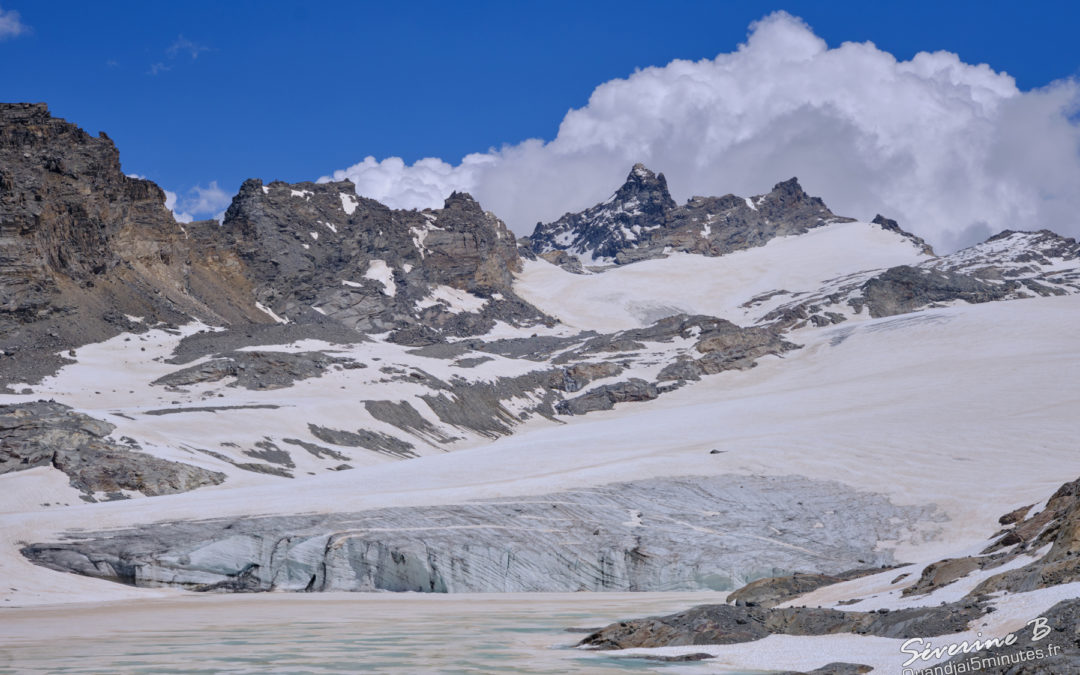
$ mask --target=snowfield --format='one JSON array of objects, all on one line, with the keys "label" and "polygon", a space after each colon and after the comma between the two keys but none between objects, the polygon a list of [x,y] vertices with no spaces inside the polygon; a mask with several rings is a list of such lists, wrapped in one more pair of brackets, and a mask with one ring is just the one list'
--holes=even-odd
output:
[{"label": "snowfield", "polygon": [[816,291],[833,279],[898,265],[913,265],[932,259],[910,240],[870,223],[853,222],[825,225],[796,236],[778,237],[759,247],[732,252],[716,259],[688,253],[671,253],[667,258],[641,261],[627,266],[606,269],[602,274],[575,275],[542,261],[525,261],[525,270],[514,287],[523,298],[572,327],[602,331],[621,330],[647,324],[662,317],[681,312],[722,317],[741,325],[750,325],[791,297],[782,295],[746,306],[755,297],[775,291],[800,292]]}]

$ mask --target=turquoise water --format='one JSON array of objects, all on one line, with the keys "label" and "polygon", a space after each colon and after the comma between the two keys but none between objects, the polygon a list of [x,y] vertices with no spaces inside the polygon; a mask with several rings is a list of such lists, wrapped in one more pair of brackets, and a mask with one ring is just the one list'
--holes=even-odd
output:
[{"label": "turquoise water", "polygon": [[481,594],[462,596],[403,594],[347,594],[203,596],[103,605],[13,609],[0,612],[0,673],[312,673],[525,673],[529,674],[662,672],[667,673],[720,672],[706,662],[673,664],[622,658],[571,648],[585,633],[565,631],[570,627],[597,627],[619,619],[675,611],[697,604],[721,600],[717,593],[579,594]]}]

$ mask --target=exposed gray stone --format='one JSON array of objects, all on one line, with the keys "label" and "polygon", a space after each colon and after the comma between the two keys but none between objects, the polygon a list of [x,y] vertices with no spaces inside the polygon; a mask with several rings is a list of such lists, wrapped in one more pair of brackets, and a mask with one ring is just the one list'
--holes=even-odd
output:
[{"label": "exposed gray stone", "polygon": [[216,413],[220,411],[242,409],[277,409],[281,407],[275,404],[248,404],[246,405],[212,406],[198,406],[157,409],[142,411],[142,414],[159,416],[163,415],[205,412]]},{"label": "exposed gray stone", "polygon": [[959,602],[940,606],[903,609],[884,612],[851,612],[832,609],[799,607],[779,608],[727,605],[703,605],[676,614],[615,623],[583,639],[579,645],[600,649],[647,648],[692,645],[731,644],[757,640],[773,634],[808,636],[850,633],[898,639],[937,636],[966,630],[968,623],[984,614],[986,607],[978,602]]},{"label": "exposed gray stone", "polygon": [[0,406],[0,474],[41,466],[51,466],[67,474],[72,486],[88,494],[99,492],[137,491],[149,496],[177,493],[223,482],[226,475],[190,465],[161,459],[132,449],[108,438],[115,427],[109,423],[75,412],[69,407],[53,402],[39,402]]},{"label": "exposed gray stone", "polygon": [[[488,332],[497,319],[516,326],[553,321],[514,294],[511,275],[521,267],[514,237],[498,218],[486,212],[466,193],[452,193],[441,210],[392,210],[376,201],[357,196],[352,182],[293,183],[245,181],[226,214],[222,229],[254,274],[256,298],[279,315],[303,323],[329,318],[359,332],[397,331],[395,341],[404,344],[429,344],[451,336],[466,336]],[[479,312],[460,312],[440,301],[420,307],[436,285],[451,286],[488,300]]]},{"label": "exposed gray stone", "polygon": [[484,356],[480,356],[478,357],[474,357],[459,359],[455,361],[453,365],[460,368],[473,368],[483,363],[495,360],[490,357]]},{"label": "exposed gray stone", "polygon": [[346,447],[360,447],[370,450],[403,458],[409,458],[418,456],[413,450],[414,446],[393,436],[379,432],[361,429],[354,432],[331,429],[313,424],[308,424],[309,429],[314,436],[325,442]]},{"label": "exposed gray stone", "polygon": [[366,411],[377,420],[391,424],[400,429],[425,441],[439,443],[448,443],[459,439],[458,437],[448,436],[442,432],[424,417],[407,401],[400,401],[370,400],[364,402]]},{"label": "exposed gray stone", "polygon": [[182,365],[206,356],[226,354],[252,347],[289,344],[305,340],[321,340],[332,344],[349,345],[371,341],[363,334],[326,319],[322,322],[304,323],[249,325],[221,330],[206,330],[186,336],[182,339],[167,362]]},{"label": "exposed gray stone", "polygon": [[726,598],[727,602],[740,606],[744,605],[749,606],[772,607],[789,601],[819,588],[868,575],[882,572],[884,568],[863,568],[833,575],[798,573],[789,576],[765,578],[755,581],[732,593]]},{"label": "exposed gray stone", "polygon": [[304,449],[317,458],[321,459],[328,458],[339,461],[348,460],[349,457],[329,448],[298,439],[284,438],[282,442],[298,446]]},{"label": "exposed gray stone", "polygon": [[867,665],[844,662],[833,662],[819,668],[805,672],[786,671],[777,675],[860,675],[871,672],[873,668]]},{"label": "exposed gray stone", "polygon": [[[536,371],[521,376],[499,378],[492,382],[484,381],[471,382],[463,381],[454,382],[442,392],[421,396],[423,400],[442,422],[490,438],[495,438],[512,433],[512,427],[529,418],[530,412],[551,418],[554,413],[554,405],[560,396],[551,386],[553,373],[549,371]],[[528,410],[521,413],[511,412],[503,403],[513,398],[535,400]]]},{"label": "exposed gray stone", "polygon": [[556,409],[560,414],[579,415],[598,410],[611,410],[618,403],[651,400],[656,398],[659,394],[656,385],[639,378],[632,378],[626,381],[613,384],[598,386],[577,397],[563,401],[556,405]]},{"label": "exposed gray stone", "polygon": [[[263,463],[247,462],[239,462],[224,454],[201,448],[192,448],[199,452],[223,462],[230,464],[240,469],[250,472],[276,476],[284,478],[294,478],[293,474],[284,468]],[[222,445],[236,445],[231,443],[222,443]]]},{"label": "exposed gray stone", "polygon": [[265,440],[255,443],[257,450],[247,450],[243,451],[245,455],[271,463],[280,465],[289,468],[295,468],[295,464],[290,454],[279,447],[267,438]]},{"label": "exposed gray stone", "polygon": [[[51,117],[45,104],[0,104],[0,354],[0,386],[22,381],[33,383],[65,363],[55,353],[159,322],[180,323],[193,316],[214,323],[268,321],[253,305],[243,263],[216,242],[190,239],[164,206],[165,193],[153,183],[123,174],[117,149],[105,133],[94,137],[62,119]],[[127,320],[125,314],[144,318],[140,325]]]},{"label": "exposed gray stone", "polygon": [[910,312],[931,304],[962,300],[971,303],[978,303],[1004,299],[1015,287],[1014,283],[994,284],[953,272],[944,272],[923,268],[917,268],[905,265],[891,268],[862,285],[862,295],[871,317],[877,318]]},{"label": "exposed gray stone", "polygon": [[635,164],[625,182],[610,199],[580,213],[569,213],[553,223],[537,225],[529,241],[538,254],[558,250],[569,250],[580,255],[614,258],[622,250],[635,247],[640,239],[662,224],[668,212],[677,207],[669,194],[664,174],[655,175],[641,164]]},{"label": "exposed gray stone", "polygon": [[563,250],[557,250],[548,251],[540,254],[539,257],[569,272],[576,274],[586,274],[580,259],[570,254]]},{"label": "exposed gray stone", "polygon": [[171,373],[155,380],[151,384],[172,387],[180,387],[219,381],[228,378],[235,378],[228,386],[236,386],[251,390],[268,390],[288,387],[297,381],[322,375],[330,368],[350,369],[367,368],[366,364],[347,358],[333,357],[320,352],[240,351],[227,354],[215,359]]},{"label": "exposed gray stone", "polygon": [[666,256],[665,251],[681,251],[716,256],[739,250],[763,245],[775,237],[802,233],[828,223],[850,221],[833,215],[820,199],[807,196],[794,178],[776,185],[770,193],[749,200],[731,195],[720,197],[693,197],[680,207],[671,199],[663,173],[657,175],[638,163],[633,167],[624,184],[609,200],[578,213],[569,213],[550,224],[538,223],[529,240],[533,251],[574,272],[570,254],[588,260],[595,258],[618,264],[624,264]]},{"label": "exposed gray stone", "polygon": [[881,227],[881,229],[898,234],[909,240],[923,253],[931,256],[935,255],[932,247],[921,238],[902,229],[896,221],[877,214],[871,222]]},{"label": "exposed gray stone", "polygon": [[[1080,599],[1070,599],[1058,603],[1041,615],[1051,632],[1037,641],[1032,625],[1026,625],[1014,633],[1016,640],[1014,644],[998,646],[958,655],[941,665],[943,672],[975,672],[993,675],[1060,675],[1080,673]],[[958,670],[964,663],[967,670]],[[946,666],[952,669],[945,671]]]},{"label": "exposed gray stone", "polygon": [[[497,320],[518,326],[555,323],[513,293],[512,274],[521,267],[515,239],[504,224],[464,193],[451,194],[441,210],[397,211],[356,195],[352,183],[296,183],[246,181],[225,214],[224,223],[201,221],[181,226],[164,206],[165,193],[153,183],[123,175],[116,149],[104,133],[97,138],[49,114],[44,104],[2,104],[0,114],[0,388],[20,381],[35,382],[64,364],[58,351],[163,323],[176,326],[193,318],[230,327],[230,332],[198,338],[188,344],[212,345],[215,353],[252,344],[278,343],[320,333],[342,343],[359,341],[358,332],[400,331],[403,341],[412,331],[427,330],[438,340],[487,332]],[[430,301],[435,286],[450,286],[486,300],[479,311],[463,312],[442,301]],[[291,322],[268,337],[249,327],[278,321],[257,306],[258,302]]]}]

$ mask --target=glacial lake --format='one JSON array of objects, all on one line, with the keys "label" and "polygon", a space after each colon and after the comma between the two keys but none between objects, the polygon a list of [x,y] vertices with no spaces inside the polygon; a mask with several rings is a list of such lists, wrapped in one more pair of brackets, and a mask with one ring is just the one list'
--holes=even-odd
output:
[{"label": "glacial lake", "polygon": [[707,662],[669,663],[615,657],[603,652],[587,652],[570,648],[586,634],[564,629],[598,627],[621,619],[669,613],[707,602],[723,602],[724,593],[664,593],[460,594],[321,593],[315,594],[187,595],[165,599],[2,609],[0,613],[0,673],[315,673],[522,673],[533,674],[588,673],[725,673]]}]

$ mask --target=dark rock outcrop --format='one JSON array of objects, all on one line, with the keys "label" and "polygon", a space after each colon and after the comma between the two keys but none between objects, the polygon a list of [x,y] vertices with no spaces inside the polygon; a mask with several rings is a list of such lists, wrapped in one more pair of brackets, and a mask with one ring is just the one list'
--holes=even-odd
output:
[{"label": "dark rock outcrop", "polygon": [[655,174],[641,164],[635,164],[623,185],[606,201],[579,213],[567,213],[558,220],[549,224],[538,223],[530,239],[534,251],[541,253],[559,250],[567,250],[587,258],[613,258],[624,249],[633,248],[646,239],[650,233],[663,225],[670,210],[677,208],[668,191],[666,180],[663,174]]},{"label": "dark rock outcrop", "polygon": [[539,254],[539,257],[569,272],[577,274],[584,274],[585,271],[579,258],[570,254],[563,250],[556,249]]},{"label": "dark rock outcrop", "polygon": [[239,351],[229,353],[194,366],[188,367],[158,378],[151,384],[169,387],[181,387],[220,381],[230,377],[234,380],[227,385],[253,390],[267,390],[289,387],[296,381],[320,376],[330,368],[347,369],[365,368],[367,365],[348,358],[333,357],[319,352],[288,352]]},{"label": "dark rock outcrop", "polygon": [[369,450],[402,458],[410,458],[418,456],[413,451],[414,446],[393,436],[379,432],[363,429],[355,431],[338,430],[309,424],[309,429],[315,437],[325,442],[346,447],[361,447]]},{"label": "dark rock outcrop", "polygon": [[980,303],[1004,299],[1016,287],[1014,283],[996,284],[979,280],[973,277],[953,272],[935,270],[904,265],[891,268],[863,284],[861,303],[865,304],[872,318],[886,317],[909,312],[939,303],[961,300],[971,303]]},{"label": "dark rock outcrop", "polygon": [[945,663],[934,665],[942,668],[942,672],[975,672],[993,675],[1060,675],[1080,673],[1080,599],[1069,599],[1056,604],[1040,617],[1045,620],[1046,634],[1036,632],[1037,626],[1029,624],[1013,633],[1017,640],[1011,645],[1001,645],[957,655]]},{"label": "dark rock outcrop", "polygon": [[1049,545],[1047,553],[1036,560],[1022,567],[997,574],[980,583],[974,592],[989,593],[1004,591],[1015,593],[1080,581],[1080,479],[1061,485],[1042,510],[1006,529],[979,559],[985,569],[987,559],[1008,561],[1021,554],[1037,551]]},{"label": "dark rock outcrop", "polygon": [[776,606],[822,587],[881,572],[882,568],[867,569],[863,568],[830,575],[807,573],[796,573],[789,576],[763,578],[750,583],[729,595],[725,600],[738,606],[758,606],[767,608]]},{"label": "dark rock outcrop", "polygon": [[[637,164],[633,167],[624,184],[607,201],[578,213],[569,213],[552,223],[538,223],[529,240],[534,251],[546,258],[562,250],[590,262],[625,264],[664,256],[666,251],[682,251],[712,256],[763,245],[775,237],[802,233],[827,223],[849,221],[832,214],[820,199],[806,195],[795,178],[777,184],[770,193],[749,199],[728,195],[721,197],[693,197],[680,207],[671,199],[664,176]],[[563,264],[562,259],[555,257],[552,262]]]},{"label": "dark rock outcrop", "polygon": [[41,466],[52,466],[68,475],[72,486],[89,495],[99,492],[114,493],[124,490],[136,491],[148,496],[177,493],[223,482],[226,475],[186,464],[165,460],[137,451],[137,444],[122,445],[107,438],[115,427],[108,423],[73,411],[68,407],[57,403],[40,401],[32,403],[0,406],[0,474]]},{"label": "dark rock outcrop", "polygon": [[833,662],[816,669],[804,672],[786,671],[777,675],[860,675],[871,672],[873,668],[867,665],[844,662]]},{"label": "dark rock outcrop", "polygon": [[[362,332],[426,330],[427,343],[439,341],[442,335],[464,336],[487,332],[498,319],[517,326],[552,321],[512,292],[513,273],[521,268],[516,239],[501,221],[465,193],[452,193],[441,210],[393,210],[376,201],[357,196],[352,182],[288,183],[246,180],[225,215],[222,230],[252,272],[255,297],[264,306],[288,321],[317,322],[330,319]],[[417,344],[414,338],[396,340],[404,344]],[[464,294],[458,307],[454,293]]]},{"label": "dark rock outcrop", "polygon": [[579,415],[594,411],[609,410],[617,403],[652,400],[658,397],[659,393],[655,384],[646,381],[639,378],[632,378],[627,381],[595,387],[583,395],[560,402],[555,408],[560,414]]},{"label": "dark rock outcrop", "polygon": [[[789,295],[792,299],[764,314],[759,320],[781,330],[794,330],[810,325],[824,327],[845,321],[848,317],[839,311],[861,313],[865,308],[875,318],[904,314],[957,301],[973,303],[1080,293],[1080,243],[1044,230],[1038,232],[1002,232],[981,243],[945,256],[931,257],[915,265],[854,273],[830,281],[826,286],[812,293],[767,292],[742,305],[745,309],[777,295]],[[908,240],[925,255],[934,256],[933,252],[921,239],[901,230],[896,222],[878,215],[873,223]]]},{"label": "dark rock outcrop", "polygon": [[896,221],[877,214],[871,222],[881,227],[881,229],[898,234],[909,240],[926,255],[933,256],[935,255],[932,247],[919,237],[902,229]]},{"label": "dark rock outcrop", "polygon": [[877,612],[849,612],[832,609],[799,607],[779,608],[727,605],[703,605],[676,614],[614,623],[584,638],[579,645],[596,649],[615,649],[694,645],[732,644],[757,640],[773,634],[808,636],[847,633],[902,639],[942,635],[964,631],[969,622],[983,615],[986,607],[977,602],[964,602],[933,607]]}]

